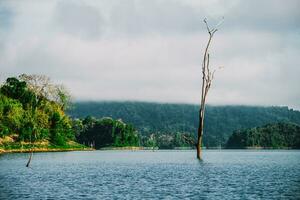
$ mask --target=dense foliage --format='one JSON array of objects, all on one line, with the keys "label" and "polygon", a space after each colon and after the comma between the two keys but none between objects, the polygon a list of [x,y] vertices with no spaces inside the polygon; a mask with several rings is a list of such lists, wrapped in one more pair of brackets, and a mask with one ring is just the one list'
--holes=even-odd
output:
[{"label": "dense foliage", "polygon": [[268,124],[264,126],[248,129],[236,131],[232,134],[227,143],[226,148],[242,148],[253,147],[276,148],[295,148],[300,149],[300,126],[295,124],[289,123],[276,123],[274,124]]},{"label": "dense foliage", "polygon": [[192,134],[182,133],[176,132],[178,133],[162,133],[158,132],[158,133],[147,135],[141,136],[141,145],[145,147],[157,147],[160,149],[166,149],[183,148],[187,147],[191,148],[195,148],[195,139],[193,135]]},{"label": "dense foliage", "polygon": [[[199,106],[195,105],[175,104],[144,103],[142,102],[79,102],[74,104],[74,109],[68,112],[73,117],[83,117],[90,115],[100,118],[108,116],[117,119],[121,119],[128,123],[133,124],[141,134],[144,137],[149,137],[153,134],[157,135],[160,134],[173,135],[177,133],[193,134],[195,136],[198,124],[198,116]],[[300,112],[292,110],[287,107],[270,107],[248,106],[207,106],[204,131],[204,145],[207,147],[225,146],[227,140],[233,131],[245,128],[250,128],[276,122],[285,121],[300,124]]]},{"label": "dense foliage", "polygon": [[[44,140],[48,140],[55,145],[65,145],[66,141],[75,139],[72,129],[70,118],[64,113],[64,109],[66,106],[68,95],[58,86],[54,85],[49,82],[49,79],[43,76],[33,75],[24,75],[24,74],[17,78],[13,77],[7,79],[0,89],[0,137],[9,136],[13,136],[18,141],[32,142]],[[51,95],[52,99],[49,98]]]},{"label": "dense foliage", "polygon": [[[198,125],[198,105],[168,104],[133,102],[86,102],[76,103],[73,109],[67,112],[73,117],[72,121],[64,111],[69,107],[70,97],[62,85],[53,85],[48,78],[44,76],[24,74],[20,76],[8,78],[4,84],[0,86],[0,139],[8,136],[19,142],[25,142],[48,141],[52,144],[62,146],[68,141],[77,139],[80,143],[93,146],[97,148],[112,146],[118,147],[131,146],[160,147],[159,148],[193,147]],[[300,112],[284,107],[227,106],[207,106],[204,132],[204,146],[209,147],[226,146],[234,148],[251,146],[299,148],[299,142],[296,136],[298,129],[296,124],[300,125]],[[254,129],[250,128],[262,126],[266,123],[289,122]],[[84,118],[83,121],[77,118]],[[235,131],[245,129],[245,131]],[[85,116],[94,116],[95,118]],[[234,132],[233,136],[229,137]]]},{"label": "dense foliage", "polygon": [[92,117],[86,117],[84,120],[77,119],[73,121],[74,130],[76,130],[77,139],[80,143],[88,145],[96,148],[97,149],[104,147],[120,147],[135,146],[139,146],[139,139],[137,131],[133,127],[133,126],[129,124],[125,124],[122,120],[113,120],[112,118],[108,118],[96,119]]}]

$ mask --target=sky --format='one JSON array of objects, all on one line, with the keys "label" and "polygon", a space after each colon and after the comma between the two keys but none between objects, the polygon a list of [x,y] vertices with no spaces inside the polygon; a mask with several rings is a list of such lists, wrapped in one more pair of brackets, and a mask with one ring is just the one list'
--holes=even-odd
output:
[{"label": "sky", "polygon": [[300,11],[300,0],[254,0],[250,1],[234,0],[108,0],[92,0],[49,0],[37,1],[0,0],[0,81],[4,82],[7,77],[23,74],[43,74],[49,76],[54,83],[63,84],[71,93],[74,101],[93,100],[125,100],[199,104],[201,92],[201,70],[202,58],[208,35],[203,19],[206,17],[211,28],[224,17],[224,21],[214,36],[210,50],[211,69],[217,70],[206,102],[213,105],[240,105],[287,106],[300,110]]}]

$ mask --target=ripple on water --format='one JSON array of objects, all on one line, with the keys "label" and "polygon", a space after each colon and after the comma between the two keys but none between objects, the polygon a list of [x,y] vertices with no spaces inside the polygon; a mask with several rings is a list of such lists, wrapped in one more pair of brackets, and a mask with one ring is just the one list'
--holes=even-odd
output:
[{"label": "ripple on water", "polygon": [[189,151],[94,151],[91,152],[35,153],[32,163],[32,170],[24,167],[29,154],[9,154],[0,156],[0,199],[148,199],[251,199],[300,199],[300,151],[204,151],[203,155],[204,159],[200,162],[194,158],[195,152]]}]

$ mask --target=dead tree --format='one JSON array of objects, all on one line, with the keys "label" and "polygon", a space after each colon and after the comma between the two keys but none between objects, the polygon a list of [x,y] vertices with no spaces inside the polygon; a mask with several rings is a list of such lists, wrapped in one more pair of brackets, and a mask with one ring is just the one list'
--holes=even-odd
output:
[{"label": "dead tree", "polygon": [[[29,167],[33,156],[34,146],[33,148],[32,138],[30,134],[30,142],[31,146],[30,151],[30,156],[26,165],[26,167]],[[36,132],[33,132],[34,136],[36,136],[35,133]],[[35,138],[36,140],[36,137]]]},{"label": "dead tree", "polygon": [[208,24],[206,19],[204,19],[204,22],[206,26],[209,36],[209,37],[204,53],[202,65],[202,84],[201,97],[201,101],[199,113],[199,124],[198,128],[197,149],[197,158],[201,160],[201,149],[203,133],[204,125],[205,105],[208,92],[211,86],[212,81],[214,78],[215,69],[214,71],[210,71],[210,58],[209,49],[212,39],[214,35],[217,31],[217,27],[223,22],[223,18],[216,27],[211,29]]},{"label": "dead tree", "polygon": [[33,150],[31,150],[29,159],[26,165],[26,167],[29,167],[33,154]]}]

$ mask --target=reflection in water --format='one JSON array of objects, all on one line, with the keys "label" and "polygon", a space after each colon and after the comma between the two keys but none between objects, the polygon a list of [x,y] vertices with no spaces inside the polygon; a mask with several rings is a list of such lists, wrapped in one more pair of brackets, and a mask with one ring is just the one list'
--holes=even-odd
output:
[{"label": "reflection in water", "polygon": [[10,154],[0,155],[0,199],[112,199],[139,199],[143,198],[158,199],[164,198],[169,199],[266,199],[297,199],[300,195],[300,151],[203,151],[203,161],[196,160],[194,151],[95,151],[91,152],[35,153],[31,164],[32,170],[25,167],[29,154]]}]

